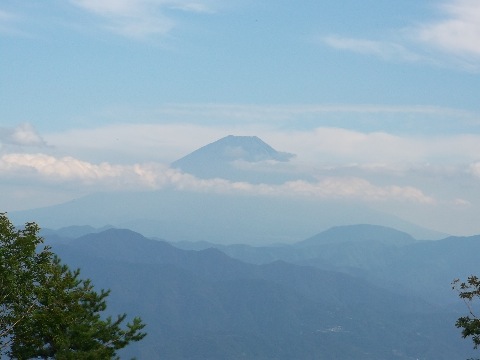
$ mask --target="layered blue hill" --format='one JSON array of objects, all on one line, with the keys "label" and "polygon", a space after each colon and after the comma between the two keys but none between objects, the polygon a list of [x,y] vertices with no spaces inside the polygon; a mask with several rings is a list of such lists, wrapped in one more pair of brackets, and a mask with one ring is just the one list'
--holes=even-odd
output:
[{"label": "layered blue hill", "polygon": [[80,267],[84,276],[92,279],[97,288],[108,288],[112,290],[108,300],[108,313],[115,314],[125,312],[131,316],[139,315],[147,325],[148,336],[141,342],[128,347],[121,358],[155,359],[159,358],[184,360],[205,359],[369,359],[445,359],[466,358],[472,355],[470,344],[460,338],[459,330],[453,326],[458,315],[406,294],[395,293],[356,276],[278,261],[262,265],[248,264],[231,258],[216,249],[189,251],[178,249],[165,242],[147,239],[139,234],[128,230],[111,229],[100,233],[94,233],[75,239],[56,238],[49,242],[64,261],[72,267]]}]

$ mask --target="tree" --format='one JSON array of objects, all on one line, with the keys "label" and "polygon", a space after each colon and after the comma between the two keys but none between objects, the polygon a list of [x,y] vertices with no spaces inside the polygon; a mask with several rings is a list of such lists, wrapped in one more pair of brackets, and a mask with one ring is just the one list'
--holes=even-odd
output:
[{"label": "tree", "polygon": [[41,251],[37,251],[37,247],[41,244],[42,240],[37,235],[39,228],[35,223],[27,223],[23,229],[16,229],[4,213],[0,213],[0,355],[5,352],[12,340],[14,333],[18,326],[38,308],[38,304],[35,300],[33,289],[43,282],[45,273],[52,256],[49,247],[44,247]]},{"label": "tree", "polygon": [[[0,255],[2,262],[1,272],[2,296],[0,324],[4,340],[2,344],[5,351],[10,357],[20,359],[36,358],[47,359],[109,359],[116,358],[117,350],[124,348],[131,342],[141,340],[146,334],[141,330],[145,327],[140,318],[135,318],[122,329],[122,324],[126,318],[126,314],[118,315],[115,320],[110,317],[102,318],[101,314],[106,308],[106,299],[110,292],[103,290],[97,293],[89,279],[81,280],[79,270],[72,271],[46,247],[39,251],[34,250],[43,242],[38,235],[39,227],[32,223],[27,224],[23,230],[16,230],[5,215],[0,214]],[[16,273],[20,269],[20,276]],[[17,290],[16,284],[20,285]],[[20,264],[16,262],[22,260]]]},{"label": "tree", "polygon": [[468,278],[466,282],[461,282],[459,279],[455,279],[452,283],[452,288],[458,291],[460,299],[463,299],[466,304],[469,311],[469,315],[458,318],[455,324],[457,328],[462,328],[462,334],[463,338],[471,337],[476,350],[480,344],[480,320],[475,313],[473,307],[473,302],[475,298],[480,297],[480,279],[476,276],[473,275]]}]

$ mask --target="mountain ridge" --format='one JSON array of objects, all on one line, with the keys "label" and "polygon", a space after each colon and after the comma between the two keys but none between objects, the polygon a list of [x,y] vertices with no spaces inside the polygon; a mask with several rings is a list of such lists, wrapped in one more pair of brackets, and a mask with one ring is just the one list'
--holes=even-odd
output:
[{"label": "mountain ridge", "polygon": [[296,243],[295,245],[301,247],[320,245],[334,242],[338,243],[352,241],[356,242],[375,241],[383,242],[396,245],[405,245],[417,241],[414,237],[407,233],[393,228],[379,225],[365,224],[353,224],[355,225],[335,226],[330,228],[305,240]]},{"label": "mountain ridge", "polygon": [[413,358],[436,359],[450,359],[461,354],[468,356],[470,346],[462,340],[454,326],[455,315],[441,310],[407,294],[396,294],[351,275],[278,261],[260,266],[245,263],[231,258],[216,250],[184,251],[157,240],[152,240],[126,229],[111,229],[62,242],[56,239],[53,249],[69,266],[82,268],[82,275],[92,279],[96,286],[110,288],[109,309],[110,313],[126,312],[131,315],[139,315],[146,322],[148,335],[143,341],[128,348],[122,355],[144,359],[163,357],[171,359],[293,359],[397,359],[408,360]]}]

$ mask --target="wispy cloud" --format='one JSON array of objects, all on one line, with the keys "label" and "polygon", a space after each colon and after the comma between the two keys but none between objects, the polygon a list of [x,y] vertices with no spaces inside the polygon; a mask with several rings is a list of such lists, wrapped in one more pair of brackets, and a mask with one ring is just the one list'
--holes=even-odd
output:
[{"label": "wispy cloud", "polygon": [[17,28],[19,20],[20,22],[20,17],[16,14],[11,12],[0,9],[0,34],[11,35],[16,35],[21,34],[21,31]]},{"label": "wispy cloud", "polygon": [[439,163],[445,165],[461,163],[468,163],[476,159],[480,151],[480,136],[476,135],[424,136],[393,135],[386,132],[378,131],[366,133],[347,129],[328,127],[321,127],[311,131],[274,132],[270,134],[265,134],[273,144],[282,144],[287,151],[297,154],[299,159],[304,159],[309,162],[335,165],[358,164],[414,164]]},{"label": "wispy cloud", "polygon": [[176,124],[140,124],[116,124],[89,129],[74,129],[63,132],[50,133],[45,135],[46,140],[56,148],[66,154],[84,158],[101,158],[107,161],[132,163],[149,161],[172,162],[197,148],[228,134],[227,127],[212,127],[186,123]]},{"label": "wispy cloud", "polygon": [[15,20],[17,17],[17,16],[10,12],[0,9],[0,24],[3,24],[8,23]]},{"label": "wispy cloud", "polygon": [[341,50],[346,50],[362,54],[375,56],[385,60],[399,62],[413,62],[428,61],[427,58],[409,50],[404,46],[400,44],[391,42],[343,37],[335,35],[330,35],[322,39],[324,43],[333,48]]},{"label": "wispy cloud", "polygon": [[115,33],[128,37],[140,39],[155,35],[164,35],[171,31],[175,26],[175,22],[171,15],[167,13],[175,10],[188,12],[203,13],[213,12],[211,1],[203,0],[194,1],[182,0],[69,0],[72,4],[88,12],[98,16],[102,19],[104,28]]},{"label": "wispy cloud", "polygon": [[[371,104],[317,104],[308,105],[302,104],[294,105],[259,105],[237,104],[207,104],[167,104],[156,110],[157,115],[182,116],[190,118],[193,114],[197,114],[201,117],[227,118],[231,120],[239,119],[242,120],[249,120],[253,122],[270,120],[293,119],[298,116],[313,115],[319,115],[331,113],[336,113],[375,114],[382,113],[389,114],[404,114],[445,115],[459,117],[468,117],[472,115],[464,111],[450,108],[433,106],[398,106]],[[124,112],[125,108],[120,110]]]},{"label": "wispy cloud", "polygon": [[475,162],[471,163],[469,169],[469,173],[476,177],[476,178],[480,179],[480,160],[479,162]]},{"label": "wispy cloud", "polygon": [[[183,123],[151,124],[116,124],[90,129],[74,129],[64,132],[45,134],[45,139],[52,146],[66,154],[82,158],[96,159],[101,158],[106,161],[123,162],[134,162],[153,161],[172,162],[206,144],[228,135],[257,135],[278,150],[297,154],[297,161],[319,165],[344,166],[350,164],[385,164],[389,166],[399,164],[442,164],[446,166],[451,164],[470,163],[477,160],[480,153],[480,134],[467,133],[449,134],[427,134],[391,133],[385,130],[363,131],[331,126],[324,126],[309,128],[302,130],[293,130],[280,123],[266,123],[262,124],[248,123],[241,125],[199,125],[201,124]],[[438,126],[435,122],[430,126]]]},{"label": "wispy cloud", "polygon": [[14,128],[4,128],[0,127],[0,145],[3,144],[19,146],[28,146],[41,147],[47,145],[45,141],[32,125],[29,123],[23,123]]},{"label": "wispy cloud", "polygon": [[444,2],[439,9],[446,15],[443,19],[423,24],[417,28],[419,39],[429,44],[437,47],[447,52],[457,55],[474,55],[480,61],[480,3],[476,0],[454,0]]},{"label": "wispy cloud", "polygon": [[348,36],[332,35],[322,37],[321,42],[335,49],[354,52],[360,54],[374,56],[383,60],[393,62],[423,63],[443,67],[453,67],[475,72],[480,70],[480,18],[480,3],[476,0],[444,0],[437,8],[443,15],[442,19],[435,20],[426,20],[416,24],[412,24],[400,29],[388,29],[391,34],[392,40],[368,39]]},{"label": "wispy cloud", "polygon": [[434,204],[436,200],[426,195],[420,190],[414,187],[409,187],[392,185],[388,186],[377,186],[364,179],[354,177],[350,178],[335,177],[331,177],[315,183],[311,183],[301,180],[292,182],[288,182],[281,186],[282,191],[290,191],[295,194],[302,194],[310,197],[354,199],[358,199],[369,202],[390,200],[403,201],[409,201],[427,204]]},{"label": "wispy cloud", "polygon": [[266,127],[269,129],[273,126],[284,129],[301,127],[306,130],[311,130],[317,127],[341,127],[359,129],[366,131],[389,130],[399,133],[412,132],[419,134],[438,134],[456,132],[480,132],[480,117],[476,113],[459,109],[437,106],[424,106],[365,104],[269,104],[262,105],[252,104],[203,103],[173,103],[161,105],[157,107],[144,107],[138,108],[126,106],[109,107],[94,114],[89,114],[87,120],[92,124],[96,119],[105,123],[131,122],[131,119],[143,119],[144,123],[157,124],[178,124],[203,127],[214,126],[219,129],[229,128],[235,131],[235,127],[260,132]]}]

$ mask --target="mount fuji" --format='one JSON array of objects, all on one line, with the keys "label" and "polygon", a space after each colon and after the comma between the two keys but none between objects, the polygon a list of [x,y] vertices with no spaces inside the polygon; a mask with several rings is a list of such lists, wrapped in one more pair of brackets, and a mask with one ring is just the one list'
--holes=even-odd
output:
[{"label": "mount fuji", "polygon": [[285,152],[279,152],[256,136],[239,136],[229,135],[212,143],[208,144],[177,160],[171,164],[171,167],[176,168],[202,179],[215,178],[221,178],[234,181],[246,181],[256,183],[264,182],[269,183],[277,183],[290,180],[294,177],[285,173],[279,172],[277,167],[275,171],[268,171],[275,169],[275,164],[280,163],[286,163],[296,155]]},{"label": "mount fuji", "polygon": [[[12,220],[18,224],[33,221],[37,222],[43,227],[55,229],[75,225],[86,225],[101,227],[107,225],[134,230],[147,236],[161,238],[171,241],[207,241],[222,244],[242,243],[255,244],[290,243],[304,239],[333,226],[359,224],[372,224],[392,227],[409,233],[418,239],[440,239],[443,235],[388,214],[374,210],[358,202],[349,202],[305,197],[261,196],[251,193],[200,191],[165,186],[157,190],[145,191],[117,191],[94,193],[59,205],[10,213]],[[222,178],[236,182],[246,182],[254,184],[281,184],[290,180],[307,179],[311,175],[298,172],[290,162],[294,155],[276,150],[255,136],[236,136],[230,135],[200,148],[172,163],[171,167],[193,175],[200,179]]]}]

